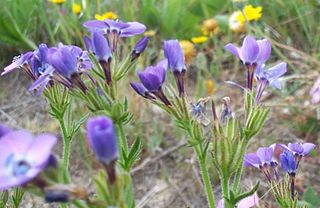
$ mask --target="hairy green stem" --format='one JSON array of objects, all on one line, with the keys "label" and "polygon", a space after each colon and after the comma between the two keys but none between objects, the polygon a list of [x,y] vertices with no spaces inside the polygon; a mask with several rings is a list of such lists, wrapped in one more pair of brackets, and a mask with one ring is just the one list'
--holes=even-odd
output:
[{"label": "hairy green stem", "polygon": [[[201,155],[202,153],[198,147],[198,145],[197,144],[194,148],[197,155],[198,160],[200,167],[202,177],[206,192],[209,208],[215,208],[215,202],[212,188],[210,178],[208,174],[208,171],[206,165],[205,159],[203,159]],[[201,145],[200,143],[199,145]]]},{"label": "hairy green stem", "polygon": [[116,130],[118,139],[119,137],[118,142],[119,150],[123,149],[126,155],[127,155],[129,150],[126,136],[124,130],[123,123],[118,123],[120,124],[116,124]]},{"label": "hairy green stem", "polygon": [[63,180],[64,182],[68,182],[69,180],[69,174],[68,169],[69,165],[70,149],[71,138],[69,138],[65,124],[64,119],[62,118],[60,118],[59,121],[62,133],[63,143],[63,153],[62,157],[63,161],[63,169],[64,167]]}]

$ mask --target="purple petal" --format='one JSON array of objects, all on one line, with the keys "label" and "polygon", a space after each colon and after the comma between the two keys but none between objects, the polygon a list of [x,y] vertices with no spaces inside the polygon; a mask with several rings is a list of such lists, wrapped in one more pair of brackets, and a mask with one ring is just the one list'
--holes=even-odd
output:
[{"label": "purple petal", "polygon": [[85,46],[87,50],[88,51],[92,51],[92,47],[91,40],[88,36],[85,35],[83,38],[85,45]]},{"label": "purple petal", "polygon": [[[138,72],[138,75],[142,84],[146,87],[145,88],[151,92],[157,92],[160,88],[162,84],[159,75],[158,75],[154,73],[158,71],[157,70],[155,67],[150,66],[149,68],[148,66],[144,72]],[[152,70],[156,71],[155,72],[148,72]]]},{"label": "purple petal", "polygon": [[259,53],[257,59],[259,63],[263,63],[267,61],[269,59],[271,52],[271,46],[270,42],[266,39],[262,39],[264,40],[258,40],[257,43],[259,47]]},{"label": "purple petal", "polygon": [[303,149],[303,155],[307,155],[317,146],[315,144],[309,143],[304,143],[303,145],[302,143]]},{"label": "purple petal", "polygon": [[248,166],[246,167],[250,166],[260,168],[258,167],[262,164],[260,158],[254,153],[247,153],[244,157],[244,166]]},{"label": "purple petal", "polygon": [[260,159],[262,163],[270,163],[272,160],[273,153],[273,149],[269,147],[262,147],[258,149],[256,155],[257,153],[257,155]]},{"label": "purple petal", "polygon": [[259,46],[257,42],[254,38],[250,36],[246,36],[246,38],[244,39],[242,47],[240,49],[241,53],[239,53],[239,55],[244,64],[249,63],[255,63],[258,55],[259,53]]},{"label": "purple petal", "polygon": [[287,71],[287,64],[284,62],[282,62],[270,68],[266,71],[267,73],[267,77],[269,80],[276,79],[280,77],[286,73]]},{"label": "purple petal", "polygon": [[100,28],[102,29],[108,27],[104,21],[96,20],[90,20],[85,22],[84,21],[83,26],[90,29],[91,28]]},{"label": "purple petal", "polygon": [[144,86],[143,84],[139,83],[131,82],[130,84],[133,89],[140,95],[144,97],[146,97],[146,94],[147,90]]},{"label": "purple petal", "polygon": [[223,199],[224,198],[220,199],[216,207],[217,208],[224,208],[224,200]]},{"label": "purple petal", "polygon": [[92,48],[95,54],[99,60],[103,60],[107,62],[108,62],[108,60],[111,56],[111,51],[109,47],[107,39],[100,33],[98,32],[93,32],[92,35]]},{"label": "purple petal", "polygon": [[7,134],[12,131],[12,129],[5,125],[0,123],[0,140],[1,138],[1,137]]},{"label": "purple petal", "polygon": [[259,204],[259,198],[257,194],[258,193],[254,193],[254,194],[243,199],[238,203],[237,208],[249,208],[254,206],[258,206]]},{"label": "purple petal", "polygon": [[26,153],[26,157],[29,158],[32,163],[31,165],[35,167],[40,167],[44,166],[47,162],[51,154],[51,151],[54,146],[57,142],[57,138],[53,135],[47,134],[43,134],[38,136],[32,141],[32,143]]},{"label": "purple petal", "polygon": [[177,71],[181,73],[185,68],[185,59],[182,48],[181,47],[178,41],[179,40],[166,40],[168,41],[164,41],[164,50],[165,56],[168,60],[168,64],[172,72],[173,72]]},{"label": "purple petal", "polygon": [[33,140],[33,136],[29,132],[21,130],[22,131],[14,131],[10,132],[2,137],[1,136],[0,143],[0,167],[2,163],[3,165],[3,161],[7,159],[8,156],[12,154],[16,154],[20,155],[25,153],[32,142]]},{"label": "purple petal", "polygon": [[303,150],[303,145],[302,147],[301,143],[290,143],[289,142],[288,147],[291,151],[295,153],[302,154],[304,149]]},{"label": "purple petal", "polygon": [[128,25],[129,23],[129,27],[127,27],[121,30],[120,37],[129,37],[141,34],[146,30],[146,26],[138,22],[127,22]]},{"label": "purple petal", "polygon": [[228,44],[224,47],[224,48],[230,52],[235,56],[240,59],[239,50],[239,48],[230,43]]}]

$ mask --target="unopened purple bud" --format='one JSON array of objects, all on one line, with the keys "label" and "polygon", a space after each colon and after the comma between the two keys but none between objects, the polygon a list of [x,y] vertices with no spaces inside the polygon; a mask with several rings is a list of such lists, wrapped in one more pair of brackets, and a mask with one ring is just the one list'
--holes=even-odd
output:
[{"label": "unopened purple bud", "polygon": [[116,136],[114,130],[113,123],[111,119],[105,116],[99,116],[94,118],[90,118],[87,123],[87,137],[91,148],[95,154],[96,157],[98,161],[105,165],[109,165],[112,161],[115,161],[118,157],[118,152]]},{"label": "unopened purple bud", "polygon": [[132,55],[132,59],[131,59],[132,61],[139,57],[142,52],[143,54],[143,52],[147,46],[149,39],[149,37],[147,36],[142,37],[139,41],[138,41],[133,50]]}]

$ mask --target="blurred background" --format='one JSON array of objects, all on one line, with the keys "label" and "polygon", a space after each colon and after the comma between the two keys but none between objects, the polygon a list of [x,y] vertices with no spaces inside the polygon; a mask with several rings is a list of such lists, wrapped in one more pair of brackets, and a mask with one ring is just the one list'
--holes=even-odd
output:
[{"label": "blurred background", "polygon": [[[240,62],[222,48],[229,42],[241,43],[244,36],[249,34],[259,38],[268,38],[273,47],[270,66],[282,61],[288,62],[288,72],[282,80],[283,89],[279,92],[270,88],[264,97],[266,105],[272,106],[271,116],[264,129],[250,145],[250,149],[254,150],[259,146],[268,146],[274,142],[282,143],[302,141],[319,144],[320,116],[319,104],[312,104],[309,92],[313,84],[319,76],[320,68],[320,0],[254,0],[250,1],[232,0],[0,0],[0,68],[10,64],[13,57],[26,51],[33,50],[41,43],[47,43],[50,47],[59,43],[80,45],[83,49],[84,45],[82,38],[87,32],[82,26],[83,22],[90,19],[102,20],[106,18],[141,22],[148,27],[144,35],[150,36],[149,46],[141,57],[137,69],[142,69],[163,57],[162,44],[164,39],[178,39],[183,49],[188,67],[187,88],[191,103],[202,97],[211,96],[218,102],[225,96],[231,96],[233,111],[241,117],[241,89],[224,82],[231,80],[241,85],[245,84],[245,72]],[[140,164],[134,169],[135,188],[141,207],[206,207],[206,201],[201,185],[198,168],[191,150],[185,146],[186,140],[178,129],[171,128],[175,125],[168,116],[136,96],[129,87],[129,81],[136,79],[133,71],[124,83],[122,93],[131,99],[130,108],[135,114],[134,122],[127,130],[132,137],[140,135],[144,142],[144,149]],[[26,128],[36,132],[49,131],[59,133],[58,125],[47,113],[47,105],[44,97],[32,95],[27,89],[31,81],[20,71],[0,78],[0,120],[16,128]],[[320,207],[319,199],[320,193],[320,154],[314,151],[312,158],[306,158],[297,184],[301,199],[310,203],[311,207]],[[87,174],[90,161],[90,156],[83,145],[74,145],[72,156],[74,162],[73,176],[77,182],[90,186],[89,182],[83,180]],[[242,182],[243,187],[249,187],[261,180],[259,196],[263,198],[260,207],[276,207],[268,193],[266,182],[260,173],[248,169]],[[123,40],[126,45],[133,46],[139,37]],[[83,144],[83,135],[79,135],[75,143]],[[30,198],[29,204],[37,203],[37,199]],[[215,188],[216,196],[220,195],[220,188]]]}]

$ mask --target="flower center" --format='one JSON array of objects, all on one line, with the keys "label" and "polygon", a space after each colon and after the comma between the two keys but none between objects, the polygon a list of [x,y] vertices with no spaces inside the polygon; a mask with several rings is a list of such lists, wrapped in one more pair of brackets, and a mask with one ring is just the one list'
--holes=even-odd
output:
[{"label": "flower center", "polygon": [[17,177],[23,175],[24,175],[30,170],[31,166],[27,161],[21,158],[22,159],[15,158],[14,154],[11,154],[6,158],[5,163],[5,167],[9,169],[10,174]]}]

